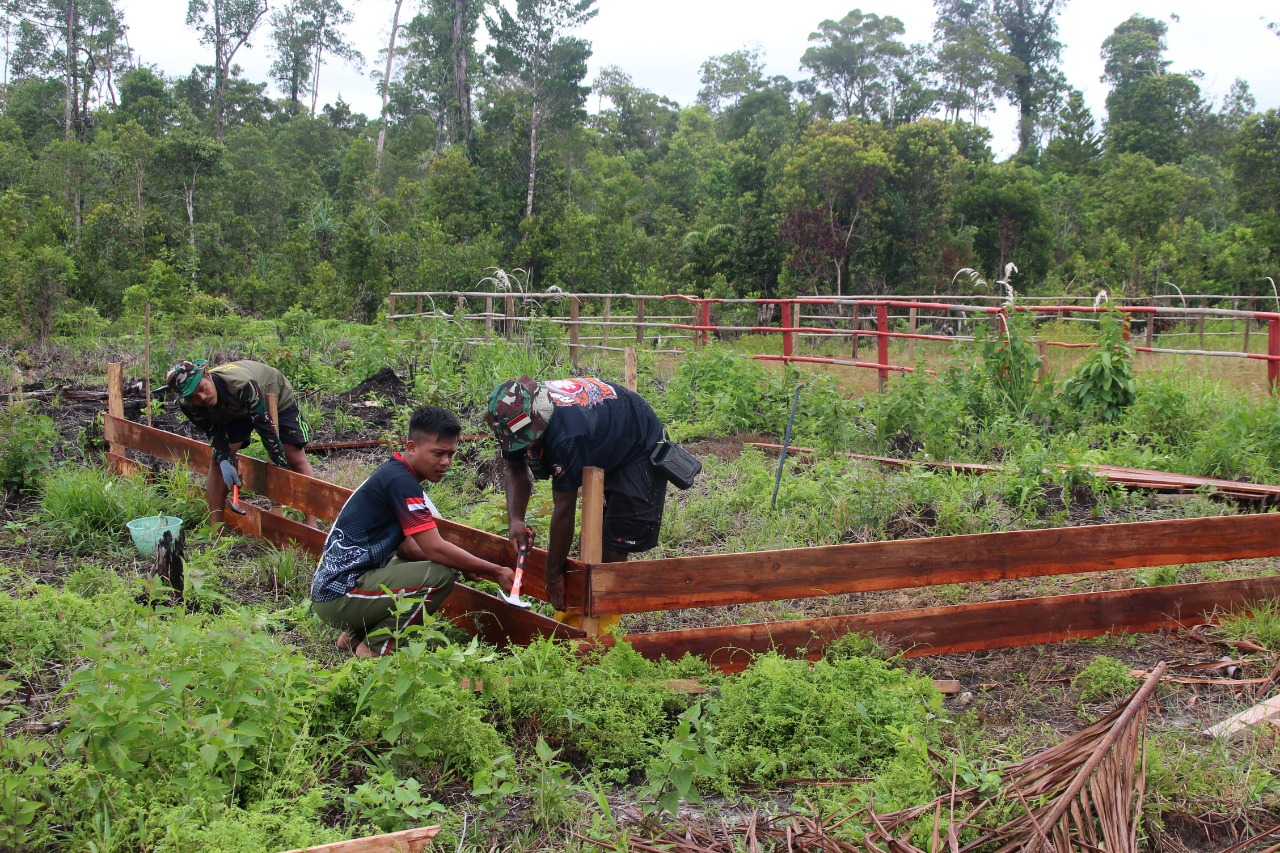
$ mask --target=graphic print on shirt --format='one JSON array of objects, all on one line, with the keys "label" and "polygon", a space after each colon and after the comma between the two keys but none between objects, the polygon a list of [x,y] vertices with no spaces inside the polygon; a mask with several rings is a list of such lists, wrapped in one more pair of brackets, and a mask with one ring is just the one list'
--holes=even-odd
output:
[{"label": "graphic print on shirt", "polygon": [[577,406],[590,407],[609,399],[616,399],[617,395],[613,388],[601,380],[593,378],[574,378],[576,379],[550,380],[542,383],[547,390],[549,398],[553,404],[560,407]]},{"label": "graphic print on shirt", "polygon": [[[331,532],[323,550],[320,562],[320,570],[317,574],[316,585],[323,589],[328,588],[324,580],[344,579],[349,575],[363,571],[370,563],[370,550],[359,545],[347,545],[344,541],[344,532],[335,527]],[[347,590],[339,584],[333,591],[340,595]]]}]

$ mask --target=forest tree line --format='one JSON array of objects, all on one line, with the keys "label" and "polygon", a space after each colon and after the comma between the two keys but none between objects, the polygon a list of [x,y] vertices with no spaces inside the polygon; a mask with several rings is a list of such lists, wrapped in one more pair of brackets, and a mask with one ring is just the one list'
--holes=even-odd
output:
[{"label": "forest tree line", "polygon": [[[385,5],[391,36],[377,57],[361,57],[342,31],[352,14],[337,0],[188,0],[187,20],[206,52],[186,76],[170,77],[135,60],[117,0],[0,0],[5,33],[0,111],[0,332],[6,340],[42,339],[64,324],[136,314],[147,301],[160,312],[277,316],[295,305],[326,317],[372,319],[391,290],[474,289],[499,266],[533,289],[752,296],[950,292],[973,284],[956,270],[970,266],[995,281],[1012,262],[1019,292],[1145,294],[1156,292],[1268,294],[1280,272],[1280,110],[1260,109],[1242,80],[1218,103],[1201,93],[1199,72],[1171,67],[1165,22],[1134,15],[1099,44],[1108,91],[1105,116],[1094,116],[1062,71],[1058,21],[1069,0],[938,0],[931,42],[908,45],[900,19],[852,10],[842,19],[816,22],[797,80],[767,74],[758,48],[707,58],[696,103],[684,106],[637,85],[613,65],[588,80],[591,44],[579,35],[597,0],[395,0]],[[334,62],[365,63],[385,105],[378,116],[359,115],[343,102],[317,103],[322,71]],[[1018,110],[1017,154],[997,163],[983,119],[1002,100]],[[247,80],[237,62],[250,49],[272,56],[269,81]]]}]

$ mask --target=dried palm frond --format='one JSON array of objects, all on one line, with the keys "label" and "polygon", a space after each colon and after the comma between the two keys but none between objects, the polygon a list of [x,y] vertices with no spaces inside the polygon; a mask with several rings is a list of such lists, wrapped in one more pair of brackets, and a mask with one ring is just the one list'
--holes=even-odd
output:
[{"label": "dried palm frond", "polygon": [[[949,792],[924,805],[882,815],[869,808],[856,810],[836,822],[805,814],[763,815],[756,811],[718,822],[680,820],[663,825],[653,816],[630,815],[638,837],[629,837],[622,847],[577,836],[581,840],[605,850],[623,849],[642,853],[735,853],[740,850],[818,853],[926,853],[910,842],[914,822],[932,814],[933,826],[928,853],[967,853],[981,849],[999,853],[1026,851],[1033,853],[1138,853],[1137,826],[1144,792],[1146,703],[1167,667],[1162,661],[1128,700],[1101,720],[1051,748],[1004,769],[1003,801],[1022,804],[1022,814],[993,829],[979,825],[979,817],[998,800],[982,796],[978,788],[956,789],[954,771]],[[842,824],[860,817],[871,829],[857,844],[833,836]],[[976,838],[962,845],[959,836],[965,829],[977,831]]]}]

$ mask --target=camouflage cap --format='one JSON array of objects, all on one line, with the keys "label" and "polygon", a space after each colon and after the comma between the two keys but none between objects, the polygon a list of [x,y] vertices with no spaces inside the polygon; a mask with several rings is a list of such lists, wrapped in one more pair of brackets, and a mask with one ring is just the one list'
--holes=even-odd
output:
[{"label": "camouflage cap", "polygon": [[179,362],[169,369],[166,376],[166,383],[177,395],[179,400],[184,399],[194,393],[205,373],[208,367],[208,362],[204,360],[194,361],[184,360]]},{"label": "camouflage cap", "polygon": [[509,380],[496,386],[489,396],[485,419],[504,451],[513,451],[522,449],[541,438],[547,428],[551,415],[552,407],[544,386],[525,376],[517,380]]}]

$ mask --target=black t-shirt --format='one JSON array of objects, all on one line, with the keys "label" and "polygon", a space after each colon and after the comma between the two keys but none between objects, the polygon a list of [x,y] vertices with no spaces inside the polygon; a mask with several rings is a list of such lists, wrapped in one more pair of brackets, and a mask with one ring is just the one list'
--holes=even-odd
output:
[{"label": "black t-shirt", "polygon": [[554,407],[546,432],[538,447],[504,453],[504,457],[515,462],[525,458],[536,477],[551,477],[553,492],[572,492],[581,487],[583,467],[599,467],[606,472],[628,466],[649,457],[662,436],[662,425],[646,399],[623,386],[593,378],[577,378],[544,382]]},{"label": "black t-shirt", "polygon": [[417,478],[398,452],[378,468],[356,489],[344,505],[328,535],[311,588],[312,601],[330,601],[349,593],[364,572],[384,566],[396,553],[399,547],[408,536],[436,527],[436,511]]}]

